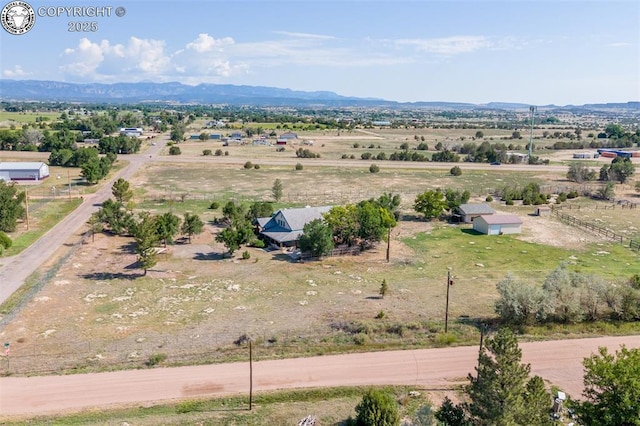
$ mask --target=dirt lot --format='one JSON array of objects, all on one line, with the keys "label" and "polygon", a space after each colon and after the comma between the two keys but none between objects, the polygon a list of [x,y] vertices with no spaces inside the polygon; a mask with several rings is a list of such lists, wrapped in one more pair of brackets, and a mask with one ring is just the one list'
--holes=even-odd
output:
[{"label": "dirt lot", "polygon": [[[428,278],[434,276],[421,261],[422,256],[403,244],[401,240],[431,229],[431,224],[419,221],[405,221],[393,232],[392,263],[385,263],[385,245],[356,257],[332,258],[320,262],[292,263],[286,253],[249,249],[251,259],[241,260],[239,252],[233,259],[223,258],[224,247],[213,240],[218,228],[211,225],[189,245],[180,242],[160,252],[158,264],[143,277],[135,267],[136,255],[130,252],[131,239],[98,234],[94,241],[80,246],[54,277],[0,334],[1,339],[12,341],[12,371],[48,371],[62,368],[117,364],[141,365],[154,353],[167,353],[173,362],[216,359],[216,349],[234,347],[233,342],[246,333],[263,346],[311,343],[321,353],[323,345],[350,341],[350,337],[335,331],[336,324],[361,320],[372,321],[377,312],[384,311],[390,324],[401,322],[407,324],[439,319],[443,312],[443,294],[439,280],[420,278],[423,271]],[[566,226],[550,218],[522,215],[526,230],[520,238],[533,242],[577,249],[586,242],[598,241],[594,236]],[[462,315],[492,315],[491,301],[495,296],[495,280],[482,280],[482,272],[475,272],[465,289],[475,295],[472,303],[451,305],[451,319]],[[377,296],[383,276],[392,284],[391,294],[383,299]]]}]

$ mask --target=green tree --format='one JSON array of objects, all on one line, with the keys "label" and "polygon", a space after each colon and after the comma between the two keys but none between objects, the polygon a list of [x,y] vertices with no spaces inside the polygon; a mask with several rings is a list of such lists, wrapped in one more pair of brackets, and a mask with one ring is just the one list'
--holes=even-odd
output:
[{"label": "green tree", "polygon": [[583,392],[584,401],[572,403],[581,424],[588,425],[611,426],[640,426],[640,349],[636,348],[628,349],[624,346],[614,354],[610,354],[606,348],[600,348],[598,354],[585,359],[583,363],[585,372],[583,381],[585,388]]},{"label": "green tree", "polygon": [[439,409],[435,413],[435,418],[445,426],[466,426],[471,424],[467,417],[463,408],[459,405],[454,404],[448,397],[445,397]]},{"label": "green tree", "polygon": [[101,220],[98,211],[92,214],[86,224],[89,226],[89,231],[91,234],[92,242],[95,242],[95,234],[100,233],[104,230],[104,225]]},{"label": "green tree", "polygon": [[540,286],[531,284],[517,280],[510,273],[504,279],[498,282],[497,287],[499,297],[495,304],[495,311],[503,322],[510,324],[531,324],[535,322],[543,312],[543,305],[545,301],[545,295]]},{"label": "green tree", "polygon": [[224,244],[228,251],[231,256],[233,255],[235,251],[239,249],[240,245],[241,236],[239,235],[239,231],[231,227],[228,227],[219,232],[216,236],[216,241]]},{"label": "green tree", "polygon": [[596,192],[596,194],[600,199],[605,200],[610,200],[614,198],[615,194],[615,187],[613,183],[611,182],[607,182],[607,183],[599,188]]},{"label": "green tree", "polygon": [[350,246],[354,245],[356,243],[359,230],[359,225],[357,215],[357,207],[353,204],[349,204],[344,206],[336,206],[330,209],[327,213],[323,214],[324,221],[330,229],[335,239],[338,244],[346,244]]},{"label": "green tree", "polygon": [[202,233],[204,227],[204,223],[198,215],[189,213],[185,213],[181,230],[182,233],[188,236],[189,243],[191,243],[191,237],[198,234]]},{"label": "green tree", "polygon": [[102,168],[99,159],[95,158],[84,163],[81,167],[81,176],[90,184],[95,184],[99,181],[104,177]]},{"label": "green tree", "polygon": [[607,137],[610,138],[619,138],[623,136],[625,132],[621,125],[616,123],[612,123],[607,126],[604,131],[605,132]]},{"label": "green tree", "polygon": [[568,180],[580,183],[587,181],[595,180],[596,176],[596,172],[590,169],[586,164],[579,162],[572,162],[569,167],[567,174],[567,178]]},{"label": "green tree", "polygon": [[302,252],[310,252],[313,257],[321,257],[330,253],[334,246],[331,228],[320,219],[316,219],[304,225],[303,232],[298,243]]},{"label": "green tree", "polygon": [[462,170],[459,166],[455,166],[450,169],[450,174],[453,176],[458,176],[462,175]]},{"label": "green tree", "polygon": [[177,146],[174,145],[169,148],[169,155],[180,155],[181,153],[181,149]]},{"label": "green tree", "polygon": [[429,219],[436,218],[443,214],[447,207],[447,202],[442,191],[438,189],[434,190],[430,190],[418,195],[415,200],[414,205],[414,210],[419,213],[422,213],[425,217],[425,219]]},{"label": "green tree", "polygon": [[199,140],[204,142],[205,141],[209,140],[210,137],[208,133],[206,132],[202,132],[199,136]]},{"label": "green tree", "polygon": [[174,238],[177,234],[179,230],[180,224],[180,218],[169,211],[163,214],[155,217],[156,232],[159,240],[163,243],[164,247],[166,247],[168,243],[172,243]]},{"label": "green tree", "polygon": [[98,216],[103,223],[107,225],[112,232],[117,235],[125,235],[127,232],[132,233],[135,226],[135,221],[131,213],[125,209],[122,203],[109,199],[102,203],[101,208],[97,211]]},{"label": "green tree", "polygon": [[475,133],[475,137],[478,139],[482,139],[484,136],[483,132],[482,131],[478,131]]},{"label": "green tree", "polygon": [[366,392],[362,400],[355,408],[356,414],[356,426],[394,426],[399,425],[400,419],[396,402],[392,395],[377,389],[371,389]]},{"label": "green tree", "polygon": [[26,195],[24,191],[19,191],[18,186],[14,183],[7,183],[3,180],[0,180],[0,231],[8,232],[12,232],[16,229],[17,221],[25,216],[26,211],[23,205],[26,199]]},{"label": "green tree", "polygon": [[186,127],[184,123],[182,122],[177,122],[173,124],[170,134],[170,140],[177,143],[182,142],[184,139],[184,135],[186,131]]},{"label": "green tree", "polygon": [[382,298],[388,293],[389,289],[389,287],[386,281],[386,279],[383,279],[381,286],[379,290],[379,293]]},{"label": "green tree", "polygon": [[133,196],[133,192],[130,188],[130,183],[122,178],[117,179],[112,186],[112,194],[117,201],[123,204],[125,204],[130,201]]},{"label": "green tree", "polygon": [[[548,416],[551,405],[550,396],[543,414],[536,411],[539,405],[527,406],[527,384],[531,366],[520,363],[522,354],[516,336],[508,328],[503,328],[492,338],[488,339],[480,352],[476,370],[477,374],[468,376],[470,383],[465,389],[470,399],[464,406],[475,424],[486,425],[505,425],[530,424],[529,419],[535,416],[540,417]],[[534,381],[532,387],[538,386]]]},{"label": "green tree", "polygon": [[158,238],[155,218],[147,212],[143,212],[141,215],[141,220],[136,224],[133,235],[136,244],[135,247],[135,252],[138,256],[138,264],[144,271],[144,275],[146,275],[148,270],[157,264],[156,250],[154,246],[158,243]]},{"label": "green tree", "polygon": [[630,158],[626,157],[615,157],[612,161],[609,171],[609,176],[614,179],[621,183],[625,183],[635,172],[635,167],[633,163]]},{"label": "green tree", "polygon": [[272,194],[275,201],[278,202],[280,201],[283,195],[283,185],[281,180],[280,179],[276,179],[273,184],[272,189]]}]

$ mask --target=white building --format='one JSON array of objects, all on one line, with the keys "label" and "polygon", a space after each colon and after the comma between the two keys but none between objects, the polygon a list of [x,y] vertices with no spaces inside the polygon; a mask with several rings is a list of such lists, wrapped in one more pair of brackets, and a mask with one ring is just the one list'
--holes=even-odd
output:
[{"label": "white building", "polygon": [[49,177],[49,166],[42,162],[0,162],[0,180],[11,181],[26,180],[39,181]]},{"label": "white building", "polygon": [[518,234],[522,232],[522,226],[523,222],[517,215],[509,214],[496,214],[494,215],[478,216],[473,221],[473,230],[489,235],[514,234]]}]

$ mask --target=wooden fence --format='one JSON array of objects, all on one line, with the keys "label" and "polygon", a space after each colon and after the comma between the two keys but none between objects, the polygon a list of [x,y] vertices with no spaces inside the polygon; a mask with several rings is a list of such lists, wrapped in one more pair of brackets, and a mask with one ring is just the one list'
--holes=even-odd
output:
[{"label": "wooden fence", "polygon": [[[589,230],[617,242],[624,244],[625,237],[606,228],[574,217],[560,212],[559,209],[554,208],[552,211],[561,221],[569,225]],[[640,250],[640,241],[629,239],[629,247],[634,250]]]},{"label": "wooden fence", "polygon": [[557,210],[553,210],[553,213],[563,222],[568,224],[572,226],[580,227],[594,232],[605,237],[622,243],[624,239],[623,236],[601,226],[593,224],[593,223],[581,220],[569,215],[564,214]]}]

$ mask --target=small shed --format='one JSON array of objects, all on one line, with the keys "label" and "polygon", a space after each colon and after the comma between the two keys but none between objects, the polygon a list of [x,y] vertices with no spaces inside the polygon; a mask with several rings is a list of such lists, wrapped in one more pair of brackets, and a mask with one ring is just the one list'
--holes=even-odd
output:
[{"label": "small shed", "polygon": [[496,213],[494,209],[487,204],[481,203],[477,203],[475,204],[472,203],[468,204],[462,204],[458,207],[454,213],[454,217],[458,218],[460,222],[468,223],[472,223],[476,218],[480,216],[493,215]]},{"label": "small shed", "polygon": [[551,208],[548,206],[536,206],[535,211],[535,215],[538,216],[550,216],[551,214]]},{"label": "small shed", "polygon": [[473,229],[481,233],[488,235],[517,234],[522,232],[522,220],[517,215],[507,214],[499,214],[494,215],[478,216],[473,222]]},{"label": "small shed", "polygon": [[49,166],[43,162],[0,162],[0,176],[3,180],[10,181],[26,180],[39,181],[49,177]]}]

